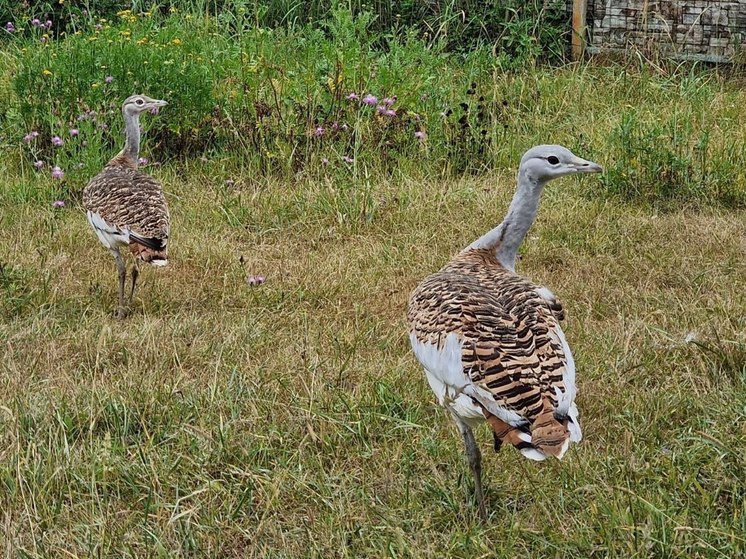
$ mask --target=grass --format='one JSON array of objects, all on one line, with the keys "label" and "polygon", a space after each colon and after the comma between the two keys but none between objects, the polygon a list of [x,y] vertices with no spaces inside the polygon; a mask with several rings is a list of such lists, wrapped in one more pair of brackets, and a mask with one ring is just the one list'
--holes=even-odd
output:
[{"label": "grass", "polygon": [[[36,171],[23,124],[39,126],[42,140],[72,125],[75,89],[61,78],[73,51],[97,57],[106,46],[84,47],[88,34],[51,41],[49,47],[16,38],[2,46],[0,86],[9,99],[0,118],[4,126],[0,226],[0,543],[4,557],[466,557],[731,558],[746,554],[746,296],[743,291],[746,156],[742,150],[746,101],[737,81],[703,69],[575,65],[505,74],[482,54],[459,59],[410,41],[360,53],[334,35],[301,51],[307,35],[245,31],[270,60],[287,51],[286,67],[298,71],[282,85],[290,98],[306,86],[311,104],[337,103],[327,87],[334,59],[325,50],[336,43],[356,77],[356,89],[420,100],[422,76],[433,93],[419,108],[429,136],[424,147],[410,138],[412,120],[389,127],[356,109],[348,114],[355,138],[311,143],[305,125],[268,123],[259,141],[282,154],[276,167],[238,133],[253,121],[224,120],[204,152],[180,141],[174,123],[203,118],[185,83],[173,103],[146,124],[146,155],[164,165],[146,168],[164,184],[172,215],[170,267],[143,270],[133,315],[125,321],[115,321],[116,275],[113,260],[90,231],[78,201],[79,189],[121,143],[114,101],[125,89],[90,93],[110,131],[80,127],[87,146],[66,138],[65,153],[41,146],[46,161],[69,162],[62,182]],[[408,346],[404,316],[408,294],[421,279],[501,219],[513,192],[515,165],[523,150],[540,141],[558,141],[607,166],[605,175],[550,184],[537,221],[523,247],[518,270],[554,291],[569,310],[566,332],[578,363],[581,419],[586,437],[562,462],[530,463],[510,448],[494,455],[486,427],[480,433],[490,519],[480,523],[471,500],[472,483],[458,434],[437,404]],[[239,83],[219,81],[209,94],[226,101],[234,91],[247,91],[252,104],[280,82],[259,62],[257,75]],[[51,60],[59,96],[45,90],[39,99],[60,101],[52,111],[23,87],[31,60]],[[209,43],[240,68],[227,37],[210,39],[180,30],[184,49]],[[489,117],[459,106],[473,97],[471,81],[490,101]],[[187,19],[173,19],[151,30],[174,48],[172,32]],[[320,159],[353,147],[355,163],[322,165]],[[169,72],[137,74],[168,91]],[[312,53],[319,72],[308,79],[299,60]],[[245,278],[265,274],[267,283],[250,287]],[[240,101],[221,116],[245,116]],[[127,87],[124,69],[111,88]],[[208,118],[195,137],[217,125]],[[52,209],[55,198],[67,201],[64,210]],[[418,60],[416,77],[402,71]],[[121,35],[116,23],[100,34]],[[303,114],[287,108],[286,123]],[[302,166],[290,161],[301,149]]]},{"label": "grass", "polygon": [[[486,430],[481,431],[491,519],[480,524],[468,499],[471,483],[458,435],[436,404],[409,350],[403,316],[408,293],[419,280],[498,219],[513,190],[510,172],[446,183],[375,182],[372,195],[378,208],[372,221],[343,220],[328,208],[331,185],[306,184],[302,194],[274,181],[239,194],[251,211],[251,225],[229,223],[215,201],[217,185],[168,167],[161,171],[174,214],[172,266],[163,273],[146,269],[134,315],[125,322],[114,321],[115,273],[111,258],[98,244],[77,207],[55,212],[40,203],[17,203],[4,213],[2,229],[4,358],[0,378],[0,477],[6,557],[110,556],[311,557],[553,556],[614,557],[734,557],[744,552],[744,378],[743,212],[718,210],[658,214],[609,201],[587,200],[578,184],[567,180],[550,186],[538,221],[524,247],[520,271],[551,287],[569,307],[568,333],[580,370],[580,405],[586,438],[564,461],[535,465],[509,450],[492,455]],[[247,273],[266,273],[267,283],[252,288],[244,281]]]}]

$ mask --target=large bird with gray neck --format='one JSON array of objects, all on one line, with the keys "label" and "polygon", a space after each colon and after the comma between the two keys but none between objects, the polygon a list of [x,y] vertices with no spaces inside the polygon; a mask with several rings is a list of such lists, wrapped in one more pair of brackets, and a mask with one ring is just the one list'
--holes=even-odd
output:
[{"label": "large bird with gray neck", "polygon": [[492,428],[496,450],[507,441],[532,460],[543,460],[549,456],[562,458],[571,442],[581,441],[581,432],[575,400],[575,364],[559,322],[565,316],[561,304],[550,291],[515,273],[515,265],[518,249],[535,219],[543,189],[549,181],[570,174],[602,172],[600,165],[575,156],[569,149],[556,145],[540,145],[525,152],[519,168],[517,189],[503,222],[454,256],[440,271],[428,276],[414,291],[409,300],[408,319],[411,345],[440,404],[449,410],[463,437],[470,466],[475,478],[475,490],[480,516],[486,516],[481,479],[481,455],[472,431],[474,425],[486,421]]},{"label": "large bird with gray neck", "polygon": [[[103,170],[90,181],[83,191],[83,202],[89,222],[103,245],[110,250],[116,261],[119,283],[119,305],[116,316],[124,317],[132,300],[139,271],[137,265],[138,260],[157,266],[165,266],[167,262],[167,246],[170,218],[167,203],[158,180],[138,170],[140,140],[139,115],[144,112],[156,112],[168,103],[142,95],[134,95],[127,98],[121,107],[125,123],[126,140],[124,149],[108,162]],[[127,246],[136,259],[131,270],[131,286],[128,300],[125,300],[126,266],[121,250]]]}]

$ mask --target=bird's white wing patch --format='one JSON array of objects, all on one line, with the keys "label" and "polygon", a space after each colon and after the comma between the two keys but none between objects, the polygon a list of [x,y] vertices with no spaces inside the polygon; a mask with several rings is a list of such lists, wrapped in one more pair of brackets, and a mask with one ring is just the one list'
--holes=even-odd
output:
[{"label": "bird's white wing patch", "polygon": [[87,213],[87,218],[97,235],[101,243],[110,250],[117,251],[121,245],[129,245],[129,230],[123,230],[108,224],[100,215],[89,210]]},{"label": "bird's white wing patch", "polygon": [[477,419],[484,420],[484,415],[480,407],[474,404],[472,397],[476,400],[487,410],[501,420],[513,426],[523,425],[527,422],[516,413],[498,405],[491,393],[475,384],[464,372],[462,361],[462,349],[461,342],[455,333],[448,334],[441,350],[434,345],[417,341],[416,335],[411,333],[410,340],[415,355],[425,369],[428,382],[438,398],[440,404],[448,408],[466,421]]}]

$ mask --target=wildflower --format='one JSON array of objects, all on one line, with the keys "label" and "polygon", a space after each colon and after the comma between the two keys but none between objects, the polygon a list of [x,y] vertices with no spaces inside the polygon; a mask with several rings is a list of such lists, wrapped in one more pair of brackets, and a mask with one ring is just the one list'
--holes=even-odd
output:
[{"label": "wildflower", "polygon": [[45,164],[44,161],[38,160],[34,162],[34,165],[37,170],[39,170],[43,168]]},{"label": "wildflower", "polygon": [[334,121],[331,127],[331,128],[333,132],[337,132],[339,130],[339,126],[338,122]]},{"label": "wildflower", "polygon": [[109,75],[104,78],[105,83],[107,83],[108,84],[113,82],[114,81],[114,77],[110,75]]},{"label": "wildflower", "polygon": [[50,70],[46,69],[45,68],[42,72],[43,75],[47,76],[51,76],[52,74],[52,72]]},{"label": "wildflower", "polygon": [[16,30],[14,25],[13,22],[7,22],[5,26],[5,30],[9,33],[14,33]]},{"label": "wildflower", "polygon": [[28,143],[38,137],[39,133],[36,131],[32,131],[27,134],[23,137],[24,142]]},{"label": "wildflower", "polygon": [[33,18],[30,22],[30,24],[34,27],[38,28],[44,26],[38,18]]},{"label": "wildflower", "polygon": [[392,118],[396,116],[396,111],[392,109],[385,109],[381,114],[384,116]]},{"label": "wildflower", "polygon": [[387,107],[391,106],[395,103],[396,99],[396,95],[392,97],[385,98],[382,100],[382,104]]},{"label": "wildflower", "polygon": [[263,275],[249,275],[246,279],[247,283],[251,286],[254,286],[259,285],[265,282],[267,278]]},{"label": "wildflower", "polygon": [[103,27],[101,24],[96,24],[94,27],[94,29],[97,31],[99,31],[104,28]]},{"label": "wildflower", "polygon": [[51,175],[53,179],[62,179],[64,176],[64,171],[58,166],[54,166],[52,170]]},{"label": "wildflower", "polygon": [[226,179],[225,182],[226,187],[230,188],[234,186],[234,181],[231,179]]},{"label": "wildflower", "polygon": [[45,26],[48,30],[49,29],[52,27],[52,21],[50,20],[46,20],[45,22]]},{"label": "wildflower", "polygon": [[351,101],[355,101],[359,99],[359,97],[356,93],[352,92],[350,94],[346,96],[346,100],[347,99]]},{"label": "wildflower", "polygon": [[427,138],[427,134],[423,131],[416,131],[414,134],[415,138],[419,140],[423,141]]},{"label": "wildflower", "polygon": [[324,135],[325,131],[326,130],[322,127],[320,126],[315,129],[314,134],[315,137],[320,137]]},{"label": "wildflower", "polygon": [[138,160],[138,165],[141,166],[146,166],[148,162],[147,158],[141,157]]},{"label": "wildflower", "polygon": [[354,160],[353,158],[346,155],[342,157],[342,159],[343,161],[350,164],[354,162]]},{"label": "wildflower", "polygon": [[79,134],[79,130],[74,128],[71,128],[69,131],[70,136],[73,137],[77,137]]},{"label": "wildflower", "polygon": [[150,113],[153,115],[155,115],[159,114],[159,108],[157,107],[152,107],[154,108],[150,109]]},{"label": "wildflower", "polygon": [[362,99],[362,103],[371,106],[377,105],[378,101],[377,97],[374,96],[370,94],[366,94]]},{"label": "wildflower", "polygon": [[377,113],[383,115],[386,110],[387,110],[385,106],[381,105],[380,105],[376,107],[376,111],[379,112]]},{"label": "wildflower", "polygon": [[321,161],[322,165],[327,166],[329,165],[329,161],[328,158],[324,157]]},{"label": "wildflower", "polygon": [[51,142],[55,147],[59,147],[63,145],[64,144],[64,140],[58,136],[54,136],[51,140]]},{"label": "wildflower", "polygon": [[57,200],[53,202],[52,206],[56,209],[60,209],[65,207],[65,202],[62,200]]}]

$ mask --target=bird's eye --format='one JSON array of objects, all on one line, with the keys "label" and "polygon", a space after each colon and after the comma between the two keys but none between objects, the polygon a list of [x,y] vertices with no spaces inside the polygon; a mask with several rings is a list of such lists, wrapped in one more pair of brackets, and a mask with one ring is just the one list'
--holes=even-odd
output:
[{"label": "bird's eye", "polygon": [[143,105],[144,101],[142,98],[138,98],[136,101],[136,104],[139,105]]},{"label": "bird's eye", "polygon": [[555,156],[548,156],[547,159],[548,163],[552,165],[556,165],[559,163],[559,159]]}]

